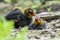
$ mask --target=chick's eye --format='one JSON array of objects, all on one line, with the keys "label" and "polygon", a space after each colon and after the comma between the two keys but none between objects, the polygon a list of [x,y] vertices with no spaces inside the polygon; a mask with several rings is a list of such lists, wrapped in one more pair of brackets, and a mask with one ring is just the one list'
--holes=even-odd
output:
[{"label": "chick's eye", "polygon": [[31,13],[34,11],[31,9],[29,9],[28,12]]},{"label": "chick's eye", "polygon": [[30,14],[32,11],[33,10],[29,10]]}]

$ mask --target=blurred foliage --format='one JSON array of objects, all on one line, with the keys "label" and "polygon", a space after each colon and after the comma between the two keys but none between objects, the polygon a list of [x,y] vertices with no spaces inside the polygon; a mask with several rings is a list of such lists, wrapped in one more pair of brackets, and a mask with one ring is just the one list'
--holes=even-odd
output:
[{"label": "blurred foliage", "polygon": [[28,38],[27,33],[28,35],[27,31],[28,33],[28,28],[27,27],[23,27],[21,30],[21,31],[16,32],[19,33],[15,36],[17,37],[14,37],[14,40],[28,40]]},{"label": "blurred foliage", "polygon": [[[44,7],[50,6],[51,4],[53,4],[53,3],[60,3],[59,1],[56,0],[5,0],[5,2],[7,2],[6,5],[9,4],[9,6],[4,8],[3,8],[4,13],[6,11],[7,12],[7,11],[11,11],[7,9],[13,9],[14,7],[20,7],[23,12],[26,8],[32,8],[33,10],[36,11],[37,9],[44,8]],[[47,3],[45,5],[42,5],[42,2],[44,2],[44,1]],[[54,1],[54,2],[53,1]],[[5,11],[4,10],[5,10]],[[7,10],[7,11],[6,10]],[[1,11],[2,12],[2,11]]]},{"label": "blurred foliage", "polygon": [[13,26],[14,22],[12,21],[6,21],[6,19],[5,18],[1,18],[0,21],[0,40],[7,40],[9,38],[11,31],[12,30],[14,25]]},{"label": "blurred foliage", "polygon": [[54,37],[56,38],[52,38],[51,40],[60,40],[60,37]]},{"label": "blurred foliage", "polygon": [[11,0],[3,0],[6,1],[4,2],[11,3]]},{"label": "blurred foliage", "polygon": [[8,21],[3,17],[1,18],[0,19],[0,40],[10,40],[8,39],[17,40],[25,40],[26,39],[27,40],[27,36],[28,28],[26,27],[22,28],[21,31],[17,31],[18,34],[14,34],[17,35],[13,38],[12,39],[13,35],[11,38],[12,33],[11,35],[11,31],[13,30],[14,25],[14,21],[10,20],[12,21]]},{"label": "blurred foliage", "polygon": [[58,32],[57,33],[60,37],[60,32]]}]

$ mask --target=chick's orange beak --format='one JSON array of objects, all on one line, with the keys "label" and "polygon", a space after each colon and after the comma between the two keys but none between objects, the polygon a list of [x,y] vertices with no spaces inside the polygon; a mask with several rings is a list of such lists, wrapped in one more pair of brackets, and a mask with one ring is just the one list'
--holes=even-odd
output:
[{"label": "chick's orange beak", "polygon": [[36,23],[40,24],[41,20],[40,22],[40,19],[35,19]]},{"label": "chick's orange beak", "polygon": [[32,16],[35,16],[35,13],[31,13]]}]

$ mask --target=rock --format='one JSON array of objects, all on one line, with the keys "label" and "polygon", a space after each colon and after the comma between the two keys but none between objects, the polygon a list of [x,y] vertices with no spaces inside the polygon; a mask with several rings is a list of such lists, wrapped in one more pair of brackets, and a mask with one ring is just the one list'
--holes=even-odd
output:
[{"label": "rock", "polygon": [[58,23],[54,26],[57,28],[60,28],[60,23]]},{"label": "rock", "polygon": [[45,20],[50,22],[51,20],[58,19],[60,18],[60,12],[49,12],[51,13],[47,12],[43,12],[39,14],[36,14],[36,16],[40,17]]},{"label": "rock", "polygon": [[58,19],[57,18],[56,23],[60,23],[60,19]]},{"label": "rock", "polygon": [[37,9],[37,12],[36,13],[38,14],[42,12],[48,12],[48,8],[51,8],[51,10],[49,11],[53,12],[60,11],[60,3],[58,4],[51,3],[53,4],[42,8]]},{"label": "rock", "polygon": [[55,11],[53,12],[58,11],[60,10],[60,4],[53,4],[49,7],[51,7],[51,11]]},{"label": "rock", "polygon": [[48,12],[47,7],[45,8],[38,9],[36,13],[38,14],[42,12]]},{"label": "rock", "polygon": [[56,20],[52,20],[50,23],[53,27],[55,23],[56,25]]},{"label": "rock", "polygon": [[49,22],[47,25],[46,23],[46,29],[49,29],[53,27],[53,24],[52,26]]},{"label": "rock", "polygon": [[42,35],[40,39],[41,40],[50,40],[50,36],[47,34],[43,35]]},{"label": "rock", "polygon": [[53,30],[50,35],[52,37],[56,37],[56,34]]},{"label": "rock", "polygon": [[40,36],[35,36],[36,39],[40,39]]}]

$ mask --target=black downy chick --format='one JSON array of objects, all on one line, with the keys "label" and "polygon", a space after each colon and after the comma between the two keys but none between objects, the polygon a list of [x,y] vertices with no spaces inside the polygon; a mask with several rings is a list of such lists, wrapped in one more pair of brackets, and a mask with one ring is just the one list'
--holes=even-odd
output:
[{"label": "black downy chick", "polygon": [[32,30],[41,30],[46,28],[46,26],[44,22],[41,18],[36,17],[34,21],[31,25],[28,26],[28,29],[30,30],[34,29]]},{"label": "black downy chick", "polygon": [[22,20],[15,23],[16,28],[23,27],[29,25],[32,21],[32,17],[35,16],[35,15],[32,9],[30,8],[26,9],[25,8],[24,14],[25,15],[21,16],[22,18]]},{"label": "black downy chick", "polygon": [[6,19],[9,20],[14,20],[15,21],[14,26],[14,28],[18,29],[19,27],[23,27],[30,24],[32,20],[32,16],[34,16],[34,13],[32,9],[30,8],[29,8],[24,11],[24,15],[23,13],[21,10],[17,9],[13,10],[7,15],[6,14]]}]

